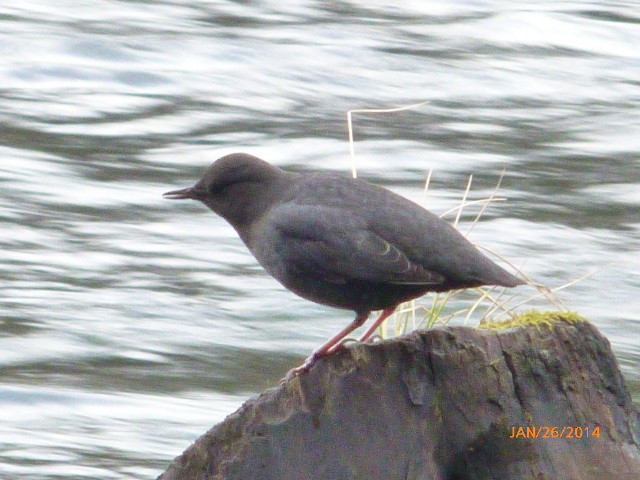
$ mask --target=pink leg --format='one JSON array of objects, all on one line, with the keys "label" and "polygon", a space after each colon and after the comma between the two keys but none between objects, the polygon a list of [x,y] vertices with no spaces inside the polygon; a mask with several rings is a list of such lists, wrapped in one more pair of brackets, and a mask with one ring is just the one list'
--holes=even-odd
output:
[{"label": "pink leg", "polygon": [[389,308],[382,311],[382,312],[378,318],[366,331],[359,340],[359,342],[364,342],[368,340],[373,334],[378,327],[391,315],[392,315],[396,308],[396,306]]},{"label": "pink leg", "polygon": [[287,374],[286,378],[290,378],[293,376],[298,374],[303,371],[308,371],[318,359],[332,352],[332,348],[338,344],[348,335],[363,324],[367,319],[370,312],[366,312],[362,313],[357,313],[356,317],[351,324],[350,324],[318,348],[312,352],[311,356],[307,358],[301,366],[292,370]]},{"label": "pink leg", "polygon": [[[379,326],[395,311],[396,307],[383,310],[379,317],[366,331],[361,337],[358,341],[360,342],[364,342],[368,340]],[[343,348],[346,342],[353,339],[345,338],[331,348],[328,352],[330,354],[335,352]]]}]

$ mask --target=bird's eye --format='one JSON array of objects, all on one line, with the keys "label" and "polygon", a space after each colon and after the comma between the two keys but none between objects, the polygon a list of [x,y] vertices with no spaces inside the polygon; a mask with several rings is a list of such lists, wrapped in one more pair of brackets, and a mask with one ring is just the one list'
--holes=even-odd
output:
[{"label": "bird's eye", "polygon": [[212,183],[207,186],[207,192],[210,194],[218,194],[221,189],[221,185],[216,183]]},{"label": "bird's eye", "polygon": [[224,192],[230,187],[239,182],[233,181],[224,181],[222,182],[214,182],[210,184],[207,189],[210,194],[214,195],[218,195]]}]

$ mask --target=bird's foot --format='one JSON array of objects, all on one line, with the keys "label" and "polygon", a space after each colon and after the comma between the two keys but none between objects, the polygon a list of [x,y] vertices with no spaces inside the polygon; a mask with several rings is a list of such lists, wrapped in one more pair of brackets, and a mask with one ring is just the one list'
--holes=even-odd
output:
[{"label": "bird's foot", "polygon": [[363,343],[371,344],[379,342],[383,340],[383,338],[379,335],[372,335],[372,336],[364,340]]},{"label": "bird's foot", "polygon": [[318,359],[328,355],[329,352],[318,351],[312,353],[312,355],[307,358],[302,365],[292,369],[288,372],[284,378],[283,383],[289,381],[295,377],[305,372],[307,372],[311,369]]},{"label": "bird's foot", "polygon": [[345,349],[347,344],[350,343],[359,341],[354,338],[345,338],[331,348],[328,353],[332,354],[341,351]]},{"label": "bird's foot", "polygon": [[347,338],[342,340],[328,349],[319,349],[313,352],[312,355],[307,358],[303,364],[298,367],[291,369],[285,376],[282,382],[283,383],[287,382],[303,373],[308,372],[315,364],[319,359],[340,351],[346,348],[346,344],[353,342],[357,342],[357,340],[353,338]]}]

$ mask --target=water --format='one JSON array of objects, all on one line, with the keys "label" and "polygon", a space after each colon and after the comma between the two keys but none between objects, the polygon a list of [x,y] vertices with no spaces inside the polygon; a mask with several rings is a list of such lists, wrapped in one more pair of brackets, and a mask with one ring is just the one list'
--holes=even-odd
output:
[{"label": "water", "polygon": [[[229,226],[197,204],[164,201],[160,193],[192,184],[211,161],[234,150],[250,152],[288,169],[350,171],[345,111],[356,108],[387,108],[430,100],[428,105],[392,114],[354,116],[358,175],[421,202],[425,172],[434,169],[427,206],[439,214],[458,204],[470,173],[475,174],[470,199],[487,197],[505,169],[500,195],[509,201],[490,208],[469,238],[511,259],[537,281],[556,287],[597,269],[601,272],[560,293],[565,304],[592,320],[611,341],[637,402],[640,398],[640,302],[637,295],[640,284],[640,38],[638,2],[404,2],[200,2],[111,0],[45,2],[8,0],[0,6],[0,186],[0,271],[0,479],[151,479],[196,438],[254,394],[274,384],[307,353],[351,319],[351,314],[311,304],[290,294],[261,271]],[[464,231],[478,210],[471,209],[461,218]]]}]

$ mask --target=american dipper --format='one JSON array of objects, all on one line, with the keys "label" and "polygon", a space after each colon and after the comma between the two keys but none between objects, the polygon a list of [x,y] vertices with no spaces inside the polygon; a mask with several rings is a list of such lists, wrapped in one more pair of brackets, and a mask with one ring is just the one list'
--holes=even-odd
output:
[{"label": "american dipper", "polygon": [[345,337],[365,322],[371,311],[382,310],[381,314],[359,340],[366,341],[375,330],[401,303],[421,296],[427,292],[437,292],[489,285],[512,287],[525,283],[487,258],[450,224],[416,204],[386,189],[360,180],[329,173],[305,174],[286,172],[256,157],[241,152],[221,157],[207,169],[202,179],[192,187],[164,193],[166,199],[197,199],[229,222],[264,269],[288,289],[302,297],[321,304],[356,311],[354,321],[313,352],[297,371],[309,369],[316,360],[340,348]]}]

